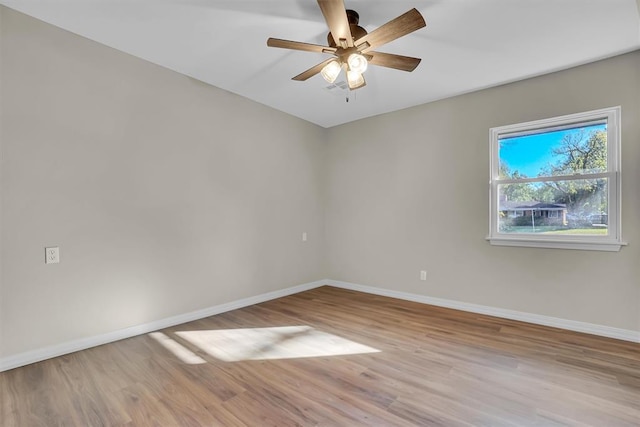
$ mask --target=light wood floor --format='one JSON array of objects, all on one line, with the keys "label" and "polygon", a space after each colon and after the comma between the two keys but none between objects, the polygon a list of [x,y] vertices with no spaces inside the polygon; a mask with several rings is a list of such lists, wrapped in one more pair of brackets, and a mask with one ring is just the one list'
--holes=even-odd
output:
[{"label": "light wood floor", "polygon": [[[640,345],[328,287],[321,288],[163,330],[161,334],[140,336],[0,373],[0,424],[4,426],[295,426],[407,426],[411,425],[538,426],[587,425],[607,427],[640,425]],[[331,355],[347,349],[361,353],[348,355]]]}]

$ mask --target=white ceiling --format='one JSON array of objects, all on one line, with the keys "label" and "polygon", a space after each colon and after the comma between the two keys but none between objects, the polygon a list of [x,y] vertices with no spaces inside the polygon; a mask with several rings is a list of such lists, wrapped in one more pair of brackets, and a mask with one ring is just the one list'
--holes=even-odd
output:
[{"label": "white ceiling", "polygon": [[315,0],[0,0],[4,5],[80,35],[325,127],[332,126],[578,65],[640,48],[640,20],[638,0],[420,0],[404,1],[346,0],[346,6],[359,12],[361,26],[370,31],[414,7],[424,16],[428,26],[375,50],[423,58],[421,63],[413,73],[371,66],[365,74],[367,86],[354,92],[325,90],[328,84],[318,75],[305,82],[291,81],[292,77],[327,58],[321,54],[266,47],[266,38],[271,37],[326,45],[327,26]]}]

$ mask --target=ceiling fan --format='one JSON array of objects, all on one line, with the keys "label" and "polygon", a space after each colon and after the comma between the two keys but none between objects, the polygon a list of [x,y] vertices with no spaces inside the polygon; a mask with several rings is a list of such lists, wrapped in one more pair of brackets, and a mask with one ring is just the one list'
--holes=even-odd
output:
[{"label": "ceiling fan", "polygon": [[327,82],[333,83],[344,67],[346,73],[347,81],[350,90],[355,90],[366,85],[363,74],[369,64],[411,72],[417,67],[421,60],[417,58],[379,52],[372,50],[378,47],[415,31],[426,26],[424,19],[418,10],[414,8],[381,26],[369,33],[359,25],[359,16],[357,12],[345,9],[344,0],[317,0],[330,31],[327,37],[328,46],[271,38],[267,39],[267,46],[297,50],[330,54],[334,56],[292,78],[293,80],[304,81],[315,75],[320,73]]}]

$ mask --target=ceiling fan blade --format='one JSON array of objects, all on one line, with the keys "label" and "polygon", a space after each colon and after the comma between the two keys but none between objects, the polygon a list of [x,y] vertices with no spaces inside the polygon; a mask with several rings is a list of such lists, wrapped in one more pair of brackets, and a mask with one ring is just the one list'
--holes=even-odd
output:
[{"label": "ceiling fan blade", "polygon": [[341,46],[343,39],[347,47],[353,47],[354,44],[343,0],[317,0],[336,45]]},{"label": "ceiling fan blade", "polygon": [[292,80],[300,81],[304,81],[312,77],[321,72],[324,67],[330,62],[336,58],[330,58],[317,65],[307,70],[292,78]]},{"label": "ceiling fan blade", "polygon": [[354,45],[359,46],[366,42],[370,45],[362,50],[365,52],[401,37],[426,26],[424,19],[418,10],[414,8],[402,15],[390,21],[357,40]]},{"label": "ceiling fan blade", "polygon": [[365,54],[372,56],[368,61],[369,64],[379,66],[410,72],[414,70],[419,64],[421,62],[420,58],[411,57],[393,54],[389,54],[380,52],[374,52],[370,51]]},{"label": "ceiling fan blade", "polygon": [[297,50],[314,52],[323,53],[335,53],[336,49],[331,47],[294,41],[272,38],[267,39],[267,46],[281,48]]}]

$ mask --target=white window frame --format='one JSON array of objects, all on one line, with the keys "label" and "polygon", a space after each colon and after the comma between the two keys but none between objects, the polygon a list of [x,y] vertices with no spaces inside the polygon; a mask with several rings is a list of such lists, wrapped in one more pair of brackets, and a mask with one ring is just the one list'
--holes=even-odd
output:
[{"label": "white window frame", "polygon": [[[493,245],[608,251],[618,251],[627,243],[622,240],[621,215],[621,107],[619,106],[591,111],[517,124],[490,128],[490,181],[489,234],[486,239]],[[607,123],[607,171],[602,173],[582,174],[558,177],[558,180],[608,178],[608,214],[609,220],[607,236],[587,235],[537,235],[529,233],[499,233],[499,206],[498,185],[522,182],[535,182],[537,178],[532,178],[516,180],[499,178],[499,142],[505,135],[514,136],[539,133],[571,128],[578,124],[602,121]]]}]

